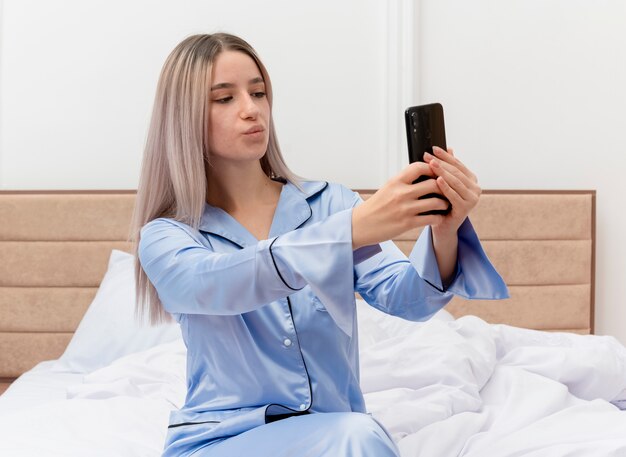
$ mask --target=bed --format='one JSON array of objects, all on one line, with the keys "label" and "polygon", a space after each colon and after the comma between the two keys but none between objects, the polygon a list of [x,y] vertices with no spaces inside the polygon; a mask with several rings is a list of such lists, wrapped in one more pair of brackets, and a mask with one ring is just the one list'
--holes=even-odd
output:
[{"label": "bed", "polygon": [[[594,336],[595,193],[591,191],[485,191],[471,218],[486,251],[509,285],[511,299],[497,302],[455,300],[428,322],[413,323],[382,314],[358,299],[362,386],[369,411],[387,427],[403,456],[626,455],[626,349],[610,336]],[[0,455],[22,456],[47,455],[160,456],[170,410],[181,406],[185,393],[185,350],[176,324],[150,328],[133,321],[133,283],[128,226],[134,202],[134,191],[2,191],[0,201],[0,391],[7,389],[0,397]],[[407,252],[418,232],[407,232],[394,241]],[[372,190],[358,190],[367,199]]]}]

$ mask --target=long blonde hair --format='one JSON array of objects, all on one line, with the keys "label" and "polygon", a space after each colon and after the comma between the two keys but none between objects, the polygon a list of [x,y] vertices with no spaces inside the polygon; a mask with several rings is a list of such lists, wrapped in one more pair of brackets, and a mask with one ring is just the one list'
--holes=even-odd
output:
[{"label": "long blonde hair", "polygon": [[[225,50],[244,52],[255,61],[264,80],[268,102],[272,107],[272,86],[267,70],[252,47],[243,39],[226,33],[192,35],[175,47],[166,60],[159,77],[153,110],[145,147],[140,178],[131,226],[130,239],[135,257],[136,303],[136,316],[141,319],[147,312],[151,325],[171,321],[171,316],[164,310],[157,293],[141,266],[137,255],[141,228],[151,220],[161,217],[172,218],[198,229],[206,202],[207,182],[206,167],[210,158],[208,135],[208,123],[212,66],[217,56]],[[265,174],[272,178],[281,177],[299,186],[300,178],[289,170],[283,159],[276,136],[273,119],[270,114],[269,141],[266,153],[260,161]]]}]

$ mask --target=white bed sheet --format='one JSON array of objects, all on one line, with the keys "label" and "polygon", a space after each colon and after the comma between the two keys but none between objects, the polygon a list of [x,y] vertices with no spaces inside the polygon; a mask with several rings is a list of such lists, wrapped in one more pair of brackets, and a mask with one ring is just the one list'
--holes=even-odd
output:
[{"label": "white bed sheet", "polygon": [[56,360],[48,360],[40,363],[13,382],[0,398],[0,415],[10,414],[21,409],[53,401],[66,400],[66,387],[75,384],[82,382],[83,375],[76,373],[56,373],[51,370],[52,366],[56,363]]},{"label": "white bed sheet", "polygon": [[[546,333],[488,324],[476,317],[465,317],[455,321],[444,313],[425,323],[418,324],[387,316],[369,307],[359,305],[362,386],[369,411],[386,426],[398,444],[403,457],[440,456],[626,456],[626,412],[619,409],[626,399],[626,349],[613,338]],[[179,340],[120,358],[109,365],[86,375],[50,372],[51,362],[43,362],[17,380],[0,399],[0,456],[158,456],[161,452],[170,411],[181,406],[185,393],[185,347]]]},{"label": "white bed sheet", "polygon": [[[141,382],[137,372],[124,372],[124,383],[110,383],[106,388],[116,393],[110,396],[97,394],[103,390],[100,384],[92,382],[99,376],[98,370],[90,374],[60,373],[51,369],[55,361],[47,361],[39,364],[16,380],[0,398],[0,456],[96,456],[160,456],[168,424],[169,412],[174,406],[155,392],[152,397],[146,392],[133,396],[122,390],[122,385],[131,386]],[[149,367],[143,364],[150,361],[140,357],[145,353],[136,353],[131,358],[140,372],[150,373]],[[84,386],[89,386],[92,393],[90,398],[73,397],[70,392],[78,391]],[[125,370],[124,359],[118,359],[108,367],[99,370],[105,374],[119,367]],[[164,344],[153,348],[166,356],[172,353],[171,348]],[[170,385],[171,379],[165,377],[162,384]]]}]

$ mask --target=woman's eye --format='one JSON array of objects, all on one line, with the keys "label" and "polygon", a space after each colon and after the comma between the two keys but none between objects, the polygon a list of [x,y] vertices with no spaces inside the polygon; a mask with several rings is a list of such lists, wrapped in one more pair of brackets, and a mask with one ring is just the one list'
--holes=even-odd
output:
[{"label": "woman's eye", "polygon": [[220,99],[216,99],[215,102],[220,104],[224,104],[229,102],[233,97],[232,96],[228,96]]},{"label": "woman's eye", "polygon": [[254,95],[253,96],[257,98],[262,98],[266,96],[266,93],[264,92],[256,92],[252,94]]}]

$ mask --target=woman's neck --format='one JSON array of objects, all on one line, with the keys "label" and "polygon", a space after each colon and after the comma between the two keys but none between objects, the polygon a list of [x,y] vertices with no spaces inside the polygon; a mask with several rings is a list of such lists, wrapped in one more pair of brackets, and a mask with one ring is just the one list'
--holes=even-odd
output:
[{"label": "woman's neck", "polygon": [[244,166],[240,164],[227,167],[220,167],[219,173],[215,168],[208,169],[207,176],[208,180],[207,201],[210,205],[220,208],[232,214],[238,212],[261,206],[275,206],[280,195],[282,184],[271,179],[264,173],[258,161]]}]

